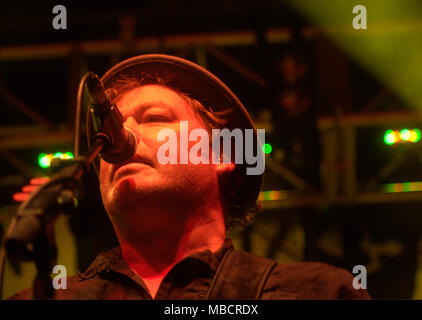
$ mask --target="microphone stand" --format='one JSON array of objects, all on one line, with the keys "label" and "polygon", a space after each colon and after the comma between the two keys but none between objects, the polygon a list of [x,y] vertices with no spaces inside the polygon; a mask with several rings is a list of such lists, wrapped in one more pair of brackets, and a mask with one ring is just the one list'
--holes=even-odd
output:
[{"label": "microphone stand", "polygon": [[64,160],[57,159],[61,168],[47,183],[39,187],[26,201],[21,204],[15,217],[16,222],[8,231],[5,237],[5,246],[10,262],[14,264],[25,261],[34,261],[37,269],[37,274],[34,280],[33,293],[34,299],[50,299],[54,297],[54,292],[50,275],[52,269],[56,263],[57,255],[54,233],[54,222],[60,213],[71,214],[75,209],[83,193],[83,184],[82,180],[86,175],[91,164],[99,153],[111,143],[107,135],[99,132],[93,136],[93,143],[90,150],[86,156],[81,156],[74,159]]}]

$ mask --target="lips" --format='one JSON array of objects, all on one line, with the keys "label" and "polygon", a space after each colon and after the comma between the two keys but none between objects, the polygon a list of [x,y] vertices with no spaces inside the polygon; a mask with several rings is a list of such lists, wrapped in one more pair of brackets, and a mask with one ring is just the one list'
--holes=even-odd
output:
[{"label": "lips", "polygon": [[119,164],[113,165],[111,178],[114,179],[121,177],[121,176],[129,174],[138,172],[138,171],[148,167],[152,167],[152,166],[151,162],[144,158],[136,155],[129,160],[129,161]]}]

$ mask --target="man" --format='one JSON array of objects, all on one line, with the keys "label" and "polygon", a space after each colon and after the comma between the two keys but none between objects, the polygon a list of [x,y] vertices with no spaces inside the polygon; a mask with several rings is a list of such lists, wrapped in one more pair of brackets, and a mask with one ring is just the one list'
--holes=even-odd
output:
[{"label": "man", "polygon": [[[66,290],[56,290],[56,299],[339,299],[365,299],[369,297],[366,292],[352,288],[352,275],[344,270],[319,263],[303,263],[280,265],[271,260],[235,250],[226,236],[226,228],[248,223],[257,210],[257,199],[262,181],[262,174],[248,174],[246,161],[238,162],[233,155],[221,154],[221,147],[211,148],[209,153],[201,153],[202,162],[180,161],[187,158],[186,151],[193,148],[197,140],[187,140],[187,146],[182,147],[182,136],[188,136],[200,128],[212,135],[214,129],[230,129],[253,130],[252,140],[244,142],[253,144],[260,151],[256,130],[246,110],[233,93],[217,78],[199,66],[179,58],[162,55],[143,55],[122,62],[107,72],[102,79],[110,96],[121,112],[126,127],[133,132],[137,140],[136,153],[128,162],[111,164],[101,160],[99,168],[100,189],[105,208],[114,227],[120,246],[105,254],[100,254],[86,271],[68,279]],[[177,138],[169,147],[176,148],[178,163],[166,163],[162,161],[163,132],[173,132]],[[31,298],[31,290],[26,290],[12,297],[16,299]],[[187,133],[184,124],[188,125]]]}]

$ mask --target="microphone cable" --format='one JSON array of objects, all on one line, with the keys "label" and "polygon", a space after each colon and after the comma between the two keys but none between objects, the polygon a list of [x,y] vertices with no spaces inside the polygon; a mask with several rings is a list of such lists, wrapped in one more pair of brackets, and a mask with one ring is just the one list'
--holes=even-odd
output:
[{"label": "microphone cable", "polygon": [[[81,120],[80,122],[83,100],[83,95],[86,81],[91,72],[87,72],[82,78],[79,84],[77,95],[76,111],[75,115],[74,136],[74,143],[73,150],[74,158],[79,157],[80,143],[80,134],[81,136],[80,128]],[[17,221],[16,214],[12,219],[12,220],[9,226],[3,236],[0,247],[0,300],[4,299],[3,295],[4,275],[5,268],[6,262],[6,258],[5,237],[9,232],[15,225]]]},{"label": "microphone cable", "polygon": [[83,100],[85,85],[88,78],[92,73],[93,72],[88,72],[86,73],[85,73],[81,80],[79,84],[77,95],[76,113],[75,116],[74,137],[74,146],[73,153],[75,158],[79,156],[80,144],[80,138],[81,134],[80,130],[81,122],[81,117]]}]

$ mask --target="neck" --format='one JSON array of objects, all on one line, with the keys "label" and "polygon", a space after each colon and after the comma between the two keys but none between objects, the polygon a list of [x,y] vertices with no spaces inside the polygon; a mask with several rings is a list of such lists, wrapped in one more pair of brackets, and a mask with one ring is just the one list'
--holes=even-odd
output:
[{"label": "neck", "polygon": [[118,237],[122,252],[123,257],[131,270],[144,280],[152,296],[154,297],[163,279],[175,264],[182,260],[186,257],[200,251],[209,250],[214,253],[223,245],[226,234],[225,229],[224,216],[221,210],[217,210],[203,218],[193,223],[188,221],[181,225],[169,224],[168,228],[152,232],[143,232],[138,230],[135,235],[118,233]]}]

